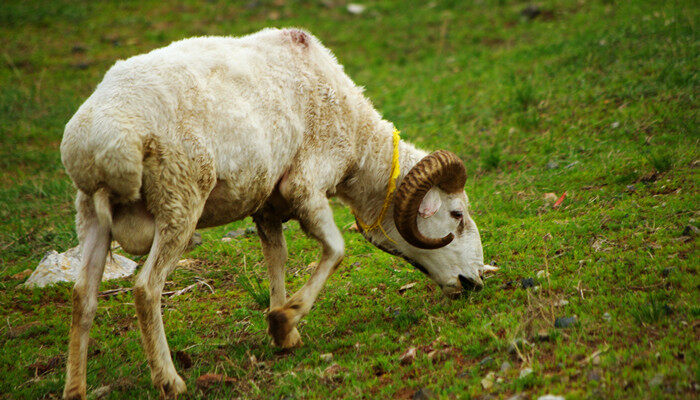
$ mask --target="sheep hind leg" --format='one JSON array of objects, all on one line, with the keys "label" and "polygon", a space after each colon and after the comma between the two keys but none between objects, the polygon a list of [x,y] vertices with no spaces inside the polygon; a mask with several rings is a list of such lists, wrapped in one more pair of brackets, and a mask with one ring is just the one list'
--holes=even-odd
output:
[{"label": "sheep hind leg", "polygon": [[97,307],[97,294],[103,273],[110,242],[110,227],[100,225],[96,215],[91,197],[79,191],[76,203],[77,211],[76,223],[82,248],[81,265],[78,278],[72,292],[72,321],[69,339],[69,352],[67,364],[66,380],[63,395],[63,399],[86,399],[86,373],[89,332],[93,322]]},{"label": "sheep hind leg", "polygon": [[306,201],[298,212],[300,222],[306,231],[322,244],[322,254],[317,266],[309,279],[302,288],[280,307],[272,308],[268,316],[269,329],[277,346],[283,346],[288,337],[293,334],[300,319],[307,315],[329,276],[340,263],[344,255],[344,242],[341,234],[334,221],[332,211],[324,194],[319,193]]},{"label": "sheep hind leg", "polygon": [[165,333],[161,312],[161,294],[168,274],[172,270],[194,231],[197,220],[202,210],[203,201],[193,209],[180,205],[173,206],[168,208],[169,212],[164,215],[156,216],[156,231],[148,258],[136,279],[133,293],[143,346],[149,365],[153,384],[160,392],[161,397],[174,398],[186,391],[186,385],[184,381],[177,373],[173,364]]}]

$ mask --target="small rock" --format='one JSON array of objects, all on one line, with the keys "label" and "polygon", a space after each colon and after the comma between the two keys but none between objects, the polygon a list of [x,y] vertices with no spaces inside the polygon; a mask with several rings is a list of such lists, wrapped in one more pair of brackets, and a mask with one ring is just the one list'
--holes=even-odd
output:
[{"label": "small rock", "polygon": [[537,336],[536,336],[538,341],[545,341],[549,340],[550,336],[549,332],[545,329],[542,329],[537,332]]},{"label": "small rock", "polygon": [[409,347],[399,358],[400,364],[405,365],[407,365],[412,364],[416,357],[417,351],[418,350],[414,347]]},{"label": "small rock", "polygon": [[347,5],[347,9],[351,14],[358,15],[364,12],[366,8],[364,5],[355,3],[351,3]]},{"label": "small rock", "polygon": [[481,380],[481,384],[484,390],[488,390],[493,387],[494,384],[495,374],[494,372],[489,372],[486,377],[485,377]]},{"label": "small rock", "polygon": [[530,288],[535,287],[537,282],[536,282],[534,278],[523,278],[521,281],[521,285],[523,289],[527,289]]},{"label": "small rock", "polygon": [[590,371],[589,371],[587,375],[587,377],[588,381],[592,381],[599,382],[602,378],[602,373],[600,369],[594,369]]},{"label": "small rock", "polygon": [[525,398],[520,394],[514,394],[514,395],[507,398],[506,400],[525,400]]},{"label": "small rock", "polygon": [[188,245],[188,249],[192,249],[202,244],[202,238],[201,233],[197,232],[195,232],[192,237]]},{"label": "small rock", "polygon": [[538,397],[538,399],[536,400],[567,400],[564,398],[566,397],[554,395],[549,394],[542,396]]},{"label": "small rock", "polygon": [[543,195],[543,199],[548,203],[552,203],[558,200],[559,197],[554,193],[552,192],[548,192],[550,193],[546,193]]},{"label": "small rock", "polygon": [[407,284],[406,284],[399,288],[398,292],[400,293],[398,294],[402,294],[408,290],[414,287],[417,283],[418,282],[412,282]]},{"label": "small rock", "polygon": [[700,235],[700,228],[697,227],[689,224],[684,228],[683,233],[682,231],[683,236],[696,236]]},{"label": "small rock", "polygon": [[479,365],[484,368],[488,368],[494,365],[495,363],[494,359],[492,357],[488,356],[485,356],[479,363]]},{"label": "small rock", "polygon": [[544,270],[539,270],[536,275],[538,279],[549,277],[549,273]]},{"label": "small rock", "polygon": [[230,237],[223,237],[222,239],[221,237],[221,242],[231,242],[232,240],[232,238]]},{"label": "small rock", "polygon": [[510,363],[508,361],[504,361],[501,366],[500,369],[500,373],[503,374],[507,373],[512,367]]},{"label": "small rock", "polygon": [[652,387],[655,387],[660,385],[663,383],[664,377],[662,374],[657,374],[649,381],[649,385]]},{"label": "small rock", "polygon": [[604,320],[609,322],[612,318],[611,314],[609,312],[605,312],[607,313],[604,313],[602,317]]},{"label": "small rock", "polygon": [[525,368],[521,370],[519,375],[519,379],[521,379],[528,376],[533,373],[533,370],[530,368]]},{"label": "small rock", "polygon": [[83,45],[81,44],[77,44],[72,46],[71,51],[74,54],[85,53],[86,49],[87,48]]},{"label": "small rock", "polygon": [[617,121],[616,121],[612,123],[611,122],[610,127],[613,129],[617,129],[620,125],[621,124]]},{"label": "small rock", "polygon": [[341,373],[346,369],[335,363],[333,363],[333,364],[326,368],[323,373],[323,378],[327,380],[338,381],[342,380]]},{"label": "small rock", "polygon": [[91,392],[89,396],[91,398],[99,399],[104,397],[110,393],[111,389],[112,388],[108,385],[104,385],[97,388],[92,391]]},{"label": "small rock", "polygon": [[541,11],[540,7],[534,4],[530,4],[521,10],[520,14],[524,17],[529,20],[533,20],[541,14]]},{"label": "small rock", "polygon": [[576,324],[577,323],[577,319],[574,315],[574,317],[562,317],[556,318],[554,325],[557,328],[568,328]]},{"label": "small rock", "polygon": [[321,361],[328,363],[332,361],[333,359],[333,354],[331,353],[323,353],[325,354],[321,354],[320,357]]},{"label": "small rock", "polygon": [[559,167],[559,163],[552,161],[551,161],[546,164],[546,169],[551,170],[556,169]]},{"label": "small rock", "polygon": [[554,306],[561,307],[569,304],[569,302],[567,300],[563,299],[554,303]]},{"label": "small rock", "polygon": [[421,389],[415,392],[413,396],[413,400],[426,400],[430,399],[437,398],[436,394],[430,389],[428,388],[421,388]]}]

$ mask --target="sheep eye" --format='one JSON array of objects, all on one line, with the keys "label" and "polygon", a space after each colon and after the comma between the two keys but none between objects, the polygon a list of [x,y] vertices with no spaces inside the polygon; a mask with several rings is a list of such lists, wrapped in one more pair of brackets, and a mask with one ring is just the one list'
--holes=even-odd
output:
[{"label": "sheep eye", "polygon": [[455,218],[456,219],[462,219],[463,215],[463,213],[464,212],[455,210],[450,212],[451,217]]}]

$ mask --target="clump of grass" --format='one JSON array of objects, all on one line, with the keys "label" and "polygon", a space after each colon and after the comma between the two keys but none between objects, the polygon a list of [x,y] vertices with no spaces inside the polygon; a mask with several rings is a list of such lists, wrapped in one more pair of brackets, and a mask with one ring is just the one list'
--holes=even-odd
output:
[{"label": "clump of grass", "polygon": [[257,305],[264,309],[269,307],[270,301],[269,289],[262,284],[260,279],[255,274],[248,274],[244,257],[244,269],[243,273],[238,275],[237,280],[238,283],[243,289]]},{"label": "clump of grass", "polygon": [[631,308],[630,313],[637,323],[641,324],[646,323],[653,323],[658,321],[663,317],[672,313],[672,310],[664,298],[660,295],[652,293],[647,298],[647,302],[635,306]]},{"label": "clump of grass", "polygon": [[495,144],[487,150],[482,154],[482,163],[485,170],[489,171],[498,168],[502,158],[501,155],[501,150],[499,144]]},{"label": "clump of grass", "polygon": [[659,149],[652,151],[647,151],[645,155],[647,160],[654,168],[658,173],[662,173],[670,170],[673,166],[673,159],[671,154],[664,150]]}]

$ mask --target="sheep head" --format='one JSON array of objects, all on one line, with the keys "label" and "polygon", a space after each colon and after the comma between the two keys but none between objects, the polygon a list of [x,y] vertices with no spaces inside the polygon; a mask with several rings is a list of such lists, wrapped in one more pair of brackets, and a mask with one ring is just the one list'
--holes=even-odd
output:
[{"label": "sheep head", "polygon": [[396,230],[388,229],[391,240],[376,233],[371,234],[363,233],[374,245],[387,252],[403,258],[439,284],[445,294],[450,297],[455,297],[467,290],[479,290],[484,286],[479,274],[484,267],[482,245],[478,229],[468,211],[468,199],[463,189],[466,179],[466,170],[460,159],[451,152],[440,150],[425,157],[414,166],[403,179],[395,195],[393,205],[393,220]]}]

